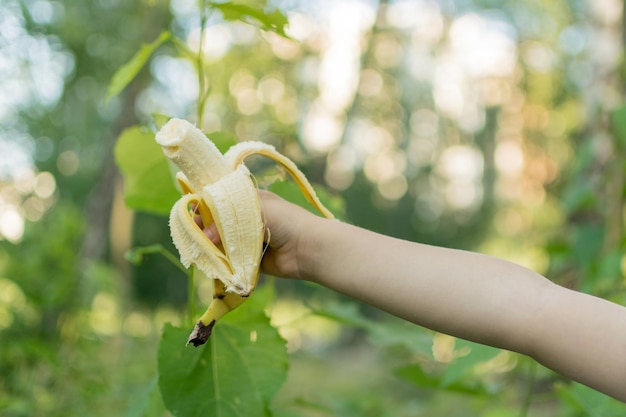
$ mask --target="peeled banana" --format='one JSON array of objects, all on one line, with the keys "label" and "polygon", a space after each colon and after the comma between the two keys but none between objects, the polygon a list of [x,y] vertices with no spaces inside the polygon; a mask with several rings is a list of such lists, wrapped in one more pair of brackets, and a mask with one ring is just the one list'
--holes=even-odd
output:
[{"label": "peeled banana", "polygon": [[[244,302],[256,287],[260,271],[265,230],[258,194],[250,172],[243,162],[246,157],[255,154],[263,155],[272,159],[284,167],[294,179],[310,203],[326,217],[333,218],[333,214],[322,204],[305,176],[292,161],[267,144],[253,141],[239,143],[233,146],[223,155],[211,141],[195,126],[183,119],[171,119],[156,133],[156,142],[161,146],[165,156],[174,162],[180,170],[175,176],[184,194],[172,207],[169,222],[172,240],[179,253],[181,262],[188,268],[193,265],[207,277],[213,280],[213,298],[211,304],[196,324],[187,342],[197,346],[204,344],[208,339],[216,322],[224,315]],[[215,223],[221,242],[216,246],[203,232],[196,221],[198,215],[205,226]]]}]

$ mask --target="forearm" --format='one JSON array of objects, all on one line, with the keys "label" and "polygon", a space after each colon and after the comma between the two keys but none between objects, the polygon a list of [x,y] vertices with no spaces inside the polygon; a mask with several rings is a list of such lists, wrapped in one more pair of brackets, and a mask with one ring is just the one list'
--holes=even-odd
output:
[{"label": "forearm", "polygon": [[302,277],[321,284],[427,328],[477,342],[530,355],[545,365],[567,376],[626,401],[626,309],[609,302],[561,288],[534,272],[506,261],[474,253],[430,246],[394,239],[341,223],[321,220],[314,225],[302,264]]},{"label": "forearm", "polygon": [[375,306],[395,315],[431,329],[478,342],[518,351],[526,351],[525,340],[533,307],[532,302],[549,282],[543,278],[525,269],[504,261],[474,253],[419,244],[396,239],[344,224],[323,221],[314,228],[318,236],[307,251],[308,261],[304,262],[303,277]]},{"label": "forearm", "polygon": [[542,310],[538,312],[537,325],[534,334],[536,338],[530,353],[537,361],[566,376],[626,402],[626,308],[603,299],[586,294],[573,291],[557,286],[553,286],[543,294]]}]

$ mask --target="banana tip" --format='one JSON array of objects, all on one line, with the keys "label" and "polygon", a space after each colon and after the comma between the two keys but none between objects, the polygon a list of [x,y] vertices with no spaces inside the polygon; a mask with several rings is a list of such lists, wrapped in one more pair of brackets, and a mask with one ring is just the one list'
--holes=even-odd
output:
[{"label": "banana tip", "polygon": [[189,122],[179,119],[171,119],[164,125],[161,128],[156,134],[155,138],[158,144],[165,147],[171,147],[179,145],[181,139],[192,126]]},{"label": "banana tip", "polygon": [[194,348],[200,346],[207,342],[212,332],[212,330],[216,322],[217,321],[213,320],[206,326],[202,321],[198,321],[195,325],[193,330],[189,336],[186,345],[193,344]]}]

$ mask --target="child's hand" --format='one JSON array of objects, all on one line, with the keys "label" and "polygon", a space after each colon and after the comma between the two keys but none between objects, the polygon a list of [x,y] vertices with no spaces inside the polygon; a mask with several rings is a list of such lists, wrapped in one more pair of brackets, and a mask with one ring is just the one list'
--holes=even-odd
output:
[{"label": "child's hand", "polygon": [[[304,240],[300,238],[312,228],[312,222],[319,218],[306,210],[285,200],[271,192],[260,190],[259,195],[265,224],[267,229],[265,239],[267,245],[262,262],[262,270],[269,274],[286,278],[301,278],[301,273],[299,261],[299,255],[303,251]],[[214,223],[205,227],[197,217],[197,223],[216,246],[220,244],[220,236]]]},{"label": "child's hand", "polygon": [[320,217],[316,216],[303,208],[285,200],[273,193],[265,191],[259,191],[264,220],[267,228],[266,237],[267,246],[262,263],[263,272],[273,275],[288,278],[302,278],[302,255],[306,250],[306,237],[310,234],[316,220],[324,220]]}]

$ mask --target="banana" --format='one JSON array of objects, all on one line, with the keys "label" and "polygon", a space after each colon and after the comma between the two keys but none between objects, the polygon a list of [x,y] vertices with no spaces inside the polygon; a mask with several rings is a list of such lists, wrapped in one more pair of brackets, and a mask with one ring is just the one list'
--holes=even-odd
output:
[{"label": "banana", "polygon": [[[291,160],[278,152],[271,145],[254,141],[242,142],[233,146],[223,155],[211,141],[195,126],[183,119],[171,119],[156,134],[156,142],[161,146],[165,156],[175,163],[180,170],[176,178],[184,194],[172,207],[169,222],[172,240],[179,253],[181,262],[188,268],[193,265],[208,278],[213,280],[213,299],[206,311],[197,322],[187,342],[197,346],[204,344],[208,339],[217,321],[227,313],[242,304],[255,289],[259,277],[265,231],[258,194],[250,172],[244,163],[246,157],[257,154],[269,157],[284,167],[294,179],[309,202],[326,217],[334,218],[333,214],[322,204],[305,176]],[[205,235],[196,222],[198,215],[203,225],[215,224],[222,243],[216,245]]]}]

